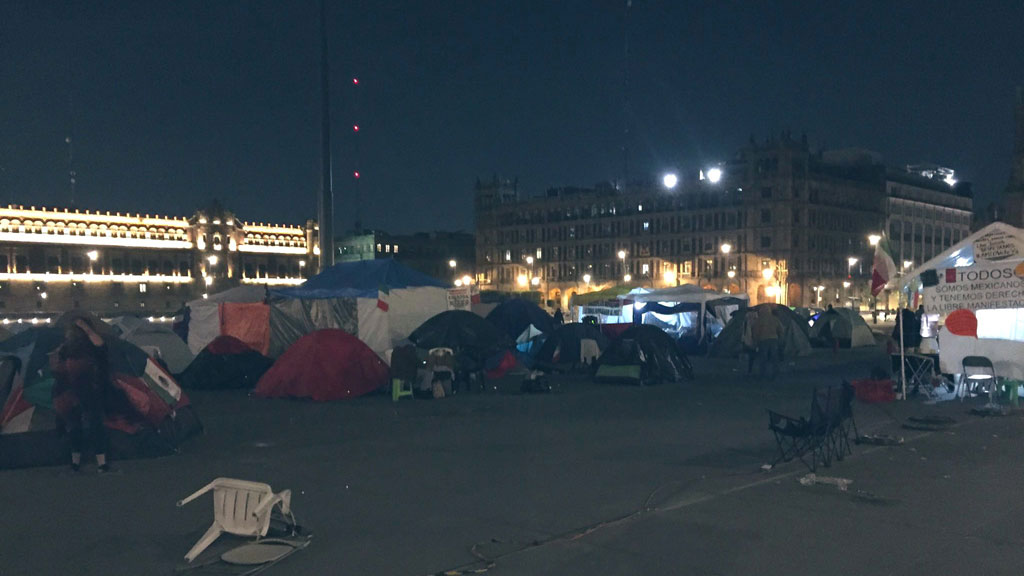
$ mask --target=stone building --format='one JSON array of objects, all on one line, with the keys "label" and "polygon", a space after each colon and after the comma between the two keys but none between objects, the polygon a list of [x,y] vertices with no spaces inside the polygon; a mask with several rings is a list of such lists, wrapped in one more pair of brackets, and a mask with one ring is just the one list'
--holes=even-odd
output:
[{"label": "stone building", "polygon": [[[477,182],[476,190],[477,246],[477,278],[482,287],[504,291],[541,289],[552,305],[566,306],[570,295],[622,283],[659,288],[689,283],[712,289],[747,293],[753,302],[777,302],[793,306],[866,304],[873,251],[868,239],[889,227],[889,206],[905,206],[907,202],[933,202],[951,214],[970,210],[970,195],[947,194],[937,201],[933,183],[914,180],[915,189],[881,163],[876,155],[859,149],[820,153],[810,151],[805,139],[796,140],[784,134],[781,138],[742,149],[732,160],[711,168],[664,181],[631,183],[625,191],[607,183],[590,188],[557,188],[540,197],[522,198],[514,181]],[[932,250],[956,236],[951,233],[928,245]],[[893,191],[908,198],[890,204],[889,194]]]},{"label": "stone building", "polygon": [[319,267],[318,228],[312,220],[301,226],[244,222],[216,203],[187,217],[112,213],[76,209],[9,206],[0,209],[0,316],[4,321],[53,316],[70,309],[85,309],[104,315],[139,314],[157,316],[173,314],[184,302],[241,284],[253,284],[270,286],[298,284]]},{"label": "stone building", "polygon": [[474,275],[475,253],[475,242],[472,234],[461,232],[437,231],[408,234],[391,234],[377,230],[365,230],[358,234],[351,233],[335,240],[336,260],[342,262],[384,258],[393,258],[413,269],[443,281],[452,281]]}]

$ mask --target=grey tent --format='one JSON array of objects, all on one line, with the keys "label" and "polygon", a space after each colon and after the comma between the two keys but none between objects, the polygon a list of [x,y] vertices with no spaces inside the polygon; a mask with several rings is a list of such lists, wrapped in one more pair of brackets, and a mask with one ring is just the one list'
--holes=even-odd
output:
[{"label": "grey tent", "polygon": [[168,326],[129,316],[122,316],[111,321],[111,323],[124,339],[134,344],[152,356],[163,361],[172,374],[179,374],[193,361],[194,356],[185,342]]},{"label": "grey tent", "polygon": [[781,351],[784,358],[790,358],[809,354],[811,350],[808,334],[808,325],[801,317],[787,307],[775,304],[762,304],[748,308],[737,310],[712,345],[710,355],[716,357],[737,357],[743,352],[742,338],[747,315],[752,314],[756,315],[761,308],[766,306],[770,307],[773,315],[782,325],[784,333],[781,343]]},{"label": "grey tent", "polygon": [[819,346],[830,346],[832,337],[838,340],[839,346],[845,348],[867,346],[871,346],[876,344],[873,334],[865,321],[857,311],[847,308],[835,308],[819,314],[810,328],[809,335],[813,344]]}]

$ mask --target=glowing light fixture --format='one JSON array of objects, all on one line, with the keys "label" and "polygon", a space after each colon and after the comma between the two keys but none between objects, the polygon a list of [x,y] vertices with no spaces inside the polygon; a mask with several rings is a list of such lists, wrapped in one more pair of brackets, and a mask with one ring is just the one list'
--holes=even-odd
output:
[{"label": "glowing light fixture", "polygon": [[736,272],[733,270],[729,270],[727,273],[728,278],[732,279],[733,278],[736,276]]},{"label": "glowing light fixture", "polygon": [[723,173],[721,169],[717,168],[712,168],[707,171],[707,179],[713,184],[717,183],[721,180]]},{"label": "glowing light fixture", "polygon": [[92,250],[86,253],[86,254],[89,259],[89,260],[94,262],[98,260],[99,255],[98,251],[94,250]]},{"label": "glowing light fixture", "polygon": [[456,268],[457,264],[456,260],[452,259],[453,260],[449,260],[448,264],[450,268]]},{"label": "glowing light fixture", "polygon": [[666,284],[675,284],[677,276],[675,271],[671,270],[665,270],[663,274],[663,279]]},{"label": "glowing light fixture", "polygon": [[468,275],[464,275],[461,279],[463,285],[467,286],[471,285],[472,281],[472,278]]},{"label": "glowing light fixture", "polygon": [[215,266],[218,262],[218,257],[215,255],[211,255],[206,258],[208,262],[211,266]]},{"label": "glowing light fixture", "polygon": [[523,287],[527,286],[528,282],[528,277],[524,274],[522,274],[517,277],[517,282],[519,286]]},{"label": "glowing light fixture", "polygon": [[720,248],[723,254],[727,254],[726,255],[730,253],[732,248],[731,244],[727,243],[723,243]]},{"label": "glowing light fixture", "polygon": [[662,182],[665,188],[669,189],[673,189],[677,186],[678,182],[678,178],[676,174],[672,173],[668,173],[663,176]]},{"label": "glowing light fixture", "polygon": [[533,277],[531,280],[531,284],[534,286],[538,286],[540,283],[540,278],[538,277]]},{"label": "glowing light fixture", "polygon": [[631,275],[632,274],[625,274],[623,277],[624,282],[630,282],[632,278]]},{"label": "glowing light fixture", "polygon": [[582,276],[583,282],[589,284],[591,280],[591,275],[589,274],[585,274]]},{"label": "glowing light fixture", "polygon": [[456,287],[460,287],[464,284],[463,283],[461,279],[457,279],[453,282]]},{"label": "glowing light fixture", "polygon": [[774,271],[770,268],[764,268],[762,271],[762,275],[765,280],[769,280],[773,277]]},{"label": "glowing light fixture", "polygon": [[881,239],[881,236],[877,234],[872,234],[868,236],[869,244],[872,246],[877,246],[877,245]]}]

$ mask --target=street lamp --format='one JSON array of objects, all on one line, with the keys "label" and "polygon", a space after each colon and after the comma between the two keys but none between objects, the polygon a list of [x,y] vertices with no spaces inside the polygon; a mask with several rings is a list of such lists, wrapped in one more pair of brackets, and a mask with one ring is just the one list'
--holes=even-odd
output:
[{"label": "street lamp", "polygon": [[532,266],[534,262],[534,257],[532,256],[527,256],[526,259],[527,264]]},{"label": "street lamp", "polygon": [[584,274],[582,277],[583,280],[585,284],[589,284],[591,280],[591,275],[589,274]]},{"label": "street lamp", "polygon": [[852,256],[847,258],[848,264],[848,278],[852,277],[852,266],[856,264],[859,261],[858,258]]},{"label": "street lamp", "polygon": [[462,284],[466,286],[470,286],[472,282],[472,278],[468,275],[464,275],[461,279]]},{"label": "street lamp", "polygon": [[903,260],[903,266],[904,270],[910,269],[913,265],[913,261],[909,260],[905,260],[904,262]]},{"label": "street lamp", "polygon": [[678,178],[676,174],[672,173],[668,173],[663,176],[663,184],[665,188],[670,189],[675,188],[678,183]]},{"label": "street lamp", "polygon": [[456,260],[452,259],[450,260],[449,260],[448,264],[450,268],[455,269],[457,265],[457,264]]},{"label": "street lamp", "polygon": [[723,254],[727,255],[731,252],[732,246],[728,243],[723,243],[720,248]]},{"label": "street lamp", "polygon": [[762,271],[762,275],[765,281],[766,280],[771,280],[774,274],[774,271],[769,267],[765,267]]},{"label": "street lamp", "polygon": [[632,278],[631,275],[631,274],[626,273],[623,277],[624,282],[630,282]]},{"label": "street lamp", "polygon": [[[621,267],[624,273],[626,273],[626,269],[625,260],[627,254],[625,250],[619,250],[617,254],[621,262]],[[626,280],[627,283],[630,280]]]},{"label": "street lamp", "polygon": [[664,281],[666,285],[671,285],[675,284],[677,276],[675,271],[670,269],[664,271],[663,276]]},{"label": "street lamp", "polygon": [[540,282],[540,278],[538,277],[533,277],[531,280],[531,284],[536,287],[537,286],[539,286]]},{"label": "street lamp", "polygon": [[720,168],[715,167],[708,170],[706,174],[709,182],[713,184],[717,184],[721,180],[723,173]]},{"label": "street lamp", "polygon": [[524,274],[520,274],[517,278],[517,282],[520,287],[526,287],[528,283],[528,279],[526,275]]},{"label": "street lamp", "polygon": [[871,247],[877,246],[877,245],[881,239],[881,236],[877,234],[872,234],[868,236],[869,243]]},{"label": "street lamp", "polygon": [[98,259],[99,254],[97,250],[92,250],[86,253],[86,254],[89,260],[93,262],[97,261]]}]

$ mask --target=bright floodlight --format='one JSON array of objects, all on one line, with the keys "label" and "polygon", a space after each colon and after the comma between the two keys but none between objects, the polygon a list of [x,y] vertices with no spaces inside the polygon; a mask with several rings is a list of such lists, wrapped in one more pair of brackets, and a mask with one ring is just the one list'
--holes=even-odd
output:
[{"label": "bright floodlight", "polygon": [[468,286],[472,284],[472,278],[468,275],[464,275],[461,279],[463,285]]},{"label": "bright floodlight", "polygon": [[859,261],[858,258],[854,257],[848,257],[848,265],[852,267],[855,264]]},{"label": "bright floodlight", "polygon": [[770,268],[764,268],[762,271],[762,275],[765,280],[770,280],[775,272]]},{"label": "bright floodlight", "polygon": [[534,262],[534,257],[532,256],[527,256],[526,259],[527,264],[532,265]]},{"label": "bright floodlight", "polygon": [[457,264],[456,260],[453,259],[448,261],[448,263],[450,267],[454,269],[457,265]]},{"label": "bright floodlight", "polygon": [[463,283],[461,279],[456,279],[454,282],[455,287],[460,287],[464,284]]},{"label": "bright floodlight", "polygon": [[531,280],[531,284],[534,286],[538,286],[540,283],[540,278],[538,277],[533,277]]},{"label": "bright floodlight", "polygon": [[630,274],[625,274],[623,278],[624,281],[626,282],[630,282],[632,278]]},{"label": "bright floodlight", "polygon": [[778,293],[778,287],[774,285],[770,285],[765,287],[765,295],[771,298],[775,298]]},{"label": "bright floodlight", "polygon": [[735,277],[736,273],[734,270],[730,270],[727,272],[727,276],[731,279]]},{"label": "bright floodlight", "polygon": [[527,276],[523,274],[522,274],[517,277],[517,283],[521,286],[525,287],[527,285],[528,281]]},{"label": "bright floodlight", "polygon": [[843,283],[843,287],[845,288],[849,288],[851,284],[849,281],[844,281]]},{"label": "bright floodlight", "polygon": [[712,168],[707,171],[707,178],[712,184],[717,183],[721,180],[723,174],[721,169],[717,168]]},{"label": "bright floodlight", "polygon": [[868,236],[869,244],[872,246],[876,246],[879,242],[881,240],[881,236],[877,234],[872,234]]},{"label": "bright floodlight", "polygon": [[582,277],[583,281],[588,284],[590,284],[589,283],[591,279],[591,275],[589,274],[584,274]]},{"label": "bright floodlight", "polygon": [[617,255],[618,255],[618,258],[624,260],[626,256],[626,252],[624,250],[620,250]]},{"label": "bright floodlight", "polygon": [[215,255],[211,255],[206,258],[211,266],[215,266],[216,265],[218,261],[218,257]]},{"label": "bright floodlight", "polygon": [[666,284],[675,284],[677,276],[675,271],[671,270],[665,270],[663,274],[663,279]]},{"label": "bright floodlight", "polygon": [[903,267],[904,269],[908,269],[912,267],[913,265],[913,261],[907,260],[906,259],[903,263]]},{"label": "bright floodlight", "polygon": [[723,244],[722,244],[720,248],[723,254],[728,254],[730,253],[732,248],[731,244],[725,243]]},{"label": "bright floodlight", "polygon": [[678,178],[676,174],[672,173],[668,173],[663,176],[663,185],[668,189],[672,189],[676,186],[678,182]]},{"label": "bright floodlight", "polygon": [[86,253],[86,254],[90,261],[97,261],[99,255],[98,251],[94,250],[92,250]]}]

